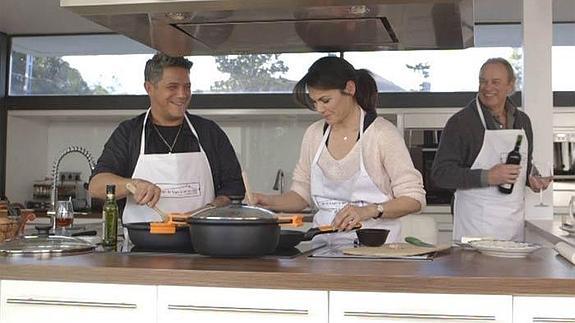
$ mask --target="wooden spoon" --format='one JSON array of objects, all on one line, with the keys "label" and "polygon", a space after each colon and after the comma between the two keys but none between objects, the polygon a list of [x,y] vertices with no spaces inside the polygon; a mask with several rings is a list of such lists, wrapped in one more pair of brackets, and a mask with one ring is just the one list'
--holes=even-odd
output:
[{"label": "wooden spoon", "polygon": [[254,205],[253,200],[252,192],[251,191],[247,176],[247,174],[242,169],[242,178],[243,180],[246,193],[246,197],[247,199],[248,205]]}]

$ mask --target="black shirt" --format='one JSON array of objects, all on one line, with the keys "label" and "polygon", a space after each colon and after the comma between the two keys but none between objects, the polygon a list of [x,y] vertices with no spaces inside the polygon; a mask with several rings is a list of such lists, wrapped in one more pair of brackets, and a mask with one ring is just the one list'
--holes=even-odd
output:
[{"label": "black shirt", "polygon": [[[215,122],[204,118],[186,113],[197,133],[208,160],[211,170],[216,197],[222,195],[229,196],[236,195],[243,196],[245,192],[241,174],[241,169],[234,150],[226,134]],[[136,166],[140,151],[142,129],[145,113],[136,117],[122,122],[114,131],[108,140],[93,172],[92,177],[97,174],[106,172],[127,178],[131,178]],[[149,116],[146,123],[145,139],[145,154],[164,154],[169,153],[169,148],[159,136]],[[197,138],[193,134],[185,119],[184,124],[172,150],[173,153],[194,152],[200,151]],[[170,146],[173,143],[180,126],[166,127],[156,125],[157,129]],[[120,201],[122,209],[125,201]]]}]

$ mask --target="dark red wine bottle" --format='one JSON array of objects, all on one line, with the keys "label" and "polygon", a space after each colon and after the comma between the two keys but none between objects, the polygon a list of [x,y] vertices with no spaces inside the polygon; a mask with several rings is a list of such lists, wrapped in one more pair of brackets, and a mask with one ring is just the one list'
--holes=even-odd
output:
[{"label": "dark red wine bottle", "polygon": [[[506,161],[506,164],[517,165],[519,165],[521,160],[521,156],[519,151],[521,144],[523,136],[522,135],[518,135],[515,144],[514,149],[508,153]],[[514,186],[514,184],[502,184],[498,186],[498,190],[502,193],[505,194],[511,194]]]}]

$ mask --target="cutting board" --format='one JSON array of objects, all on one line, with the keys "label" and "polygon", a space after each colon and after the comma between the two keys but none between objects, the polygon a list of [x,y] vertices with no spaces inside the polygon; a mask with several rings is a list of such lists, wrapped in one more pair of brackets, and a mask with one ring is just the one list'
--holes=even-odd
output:
[{"label": "cutting board", "polygon": [[450,245],[442,245],[434,247],[421,247],[406,243],[391,243],[376,247],[368,247],[364,246],[360,247],[343,249],[341,251],[345,254],[363,256],[392,257],[399,257],[420,255],[449,249]]}]

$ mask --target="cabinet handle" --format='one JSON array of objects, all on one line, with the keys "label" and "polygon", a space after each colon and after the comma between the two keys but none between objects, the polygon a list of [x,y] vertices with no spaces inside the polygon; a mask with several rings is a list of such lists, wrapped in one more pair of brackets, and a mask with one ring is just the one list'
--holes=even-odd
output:
[{"label": "cabinet handle", "polygon": [[418,320],[456,320],[460,321],[481,322],[491,322],[496,321],[496,316],[472,315],[462,315],[440,314],[424,314],[402,313],[391,313],[369,312],[359,312],[345,311],[344,316],[348,317],[371,318],[393,319]]},{"label": "cabinet handle", "polygon": [[96,302],[74,301],[47,300],[39,299],[28,299],[8,298],[6,301],[7,304],[14,304],[37,305],[64,306],[83,307],[108,308],[129,309],[137,309],[137,304],[121,303],[114,303]]},{"label": "cabinet handle", "polygon": [[290,315],[307,315],[309,314],[308,310],[288,309],[280,309],[258,308],[232,307],[201,306],[187,305],[178,305],[168,304],[168,310],[185,310],[194,311],[217,312],[231,312],[238,313],[261,314],[267,314]]},{"label": "cabinet handle", "polygon": [[532,322],[537,323],[575,323],[575,318],[560,318],[540,317],[533,317],[533,318]]}]

